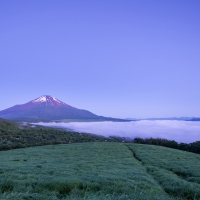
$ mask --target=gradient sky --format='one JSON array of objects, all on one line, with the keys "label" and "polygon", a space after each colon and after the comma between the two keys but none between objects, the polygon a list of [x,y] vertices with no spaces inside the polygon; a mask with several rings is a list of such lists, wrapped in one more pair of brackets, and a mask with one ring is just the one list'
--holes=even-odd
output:
[{"label": "gradient sky", "polygon": [[194,0],[122,0],[101,0],[93,1],[86,0],[82,1],[74,0],[0,0],[0,111],[16,104],[22,104],[45,94],[52,95],[70,105],[87,110],[99,115],[122,118],[131,117],[135,118],[156,117],[163,117],[200,116],[200,0]]}]

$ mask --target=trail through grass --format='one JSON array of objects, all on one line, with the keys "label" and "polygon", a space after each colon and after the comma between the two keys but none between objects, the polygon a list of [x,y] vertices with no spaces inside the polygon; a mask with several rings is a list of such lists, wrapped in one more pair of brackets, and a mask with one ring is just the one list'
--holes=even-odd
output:
[{"label": "trail through grass", "polygon": [[139,160],[146,169],[148,173],[152,175],[152,176],[162,187],[167,193],[172,195],[181,197],[185,199],[200,199],[200,155],[178,150],[170,149],[168,148],[149,145],[131,144],[126,145],[131,149],[136,159]]}]

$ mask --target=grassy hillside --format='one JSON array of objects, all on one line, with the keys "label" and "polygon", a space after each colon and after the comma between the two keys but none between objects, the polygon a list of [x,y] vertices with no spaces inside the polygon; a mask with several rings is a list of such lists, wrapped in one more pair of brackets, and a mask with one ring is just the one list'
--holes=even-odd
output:
[{"label": "grassy hillside", "polygon": [[76,132],[70,131],[61,130],[53,128],[49,128],[40,126],[37,126],[33,128],[29,126],[20,125],[17,123],[2,119],[0,119],[0,150],[6,150],[20,148],[35,146],[39,146],[53,144],[61,144],[82,142],[86,142],[105,141],[105,140],[109,141],[113,141],[117,140],[113,138],[112,139],[108,139],[102,136],[93,135],[89,134],[81,134]]},{"label": "grassy hillside", "polygon": [[67,131],[63,129],[53,128],[49,128],[41,126],[31,127],[33,125],[24,125],[20,123],[13,122],[6,120],[0,118],[0,150],[7,150],[35,146],[40,146],[54,144],[82,143],[83,142],[102,142],[106,141],[113,142],[123,142],[144,144],[148,144],[168,147],[196,153],[200,154],[200,140],[189,144],[183,143],[179,143],[173,140],[169,140],[160,138],[138,138],[131,139],[113,136],[107,138],[103,136],[97,136],[99,135],[85,133],[83,134],[77,132],[71,131]]},{"label": "grassy hillside", "polygon": [[163,147],[154,146],[146,145],[134,145],[130,144],[132,145],[127,145],[132,152],[134,157],[145,167],[147,172],[155,179],[168,194],[181,197],[187,199],[200,199],[200,155],[195,154]]},{"label": "grassy hillside", "polygon": [[70,144],[52,145],[4,151],[0,151],[0,199],[16,199],[49,199],[53,200],[62,199],[107,199],[111,200],[140,199],[150,200],[196,199],[200,199],[200,155],[167,148],[140,144],[95,142],[95,143]]}]

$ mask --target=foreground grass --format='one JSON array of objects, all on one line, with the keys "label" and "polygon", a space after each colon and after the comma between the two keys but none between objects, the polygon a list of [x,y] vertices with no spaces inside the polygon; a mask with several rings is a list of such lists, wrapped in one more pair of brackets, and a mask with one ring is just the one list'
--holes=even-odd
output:
[{"label": "foreground grass", "polygon": [[[156,199],[160,200],[185,199],[199,199],[199,176],[200,156],[190,153],[159,147],[144,145],[116,143],[95,143],[72,144],[62,145],[53,145],[5,151],[0,151],[0,199],[42,199],[49,199],[53,200],[62,199],[137,199],[153,200]],[[179,170],[183,174],[183,170],[187,176],[181,177],[176,173],[178,164],[181,168],[183,164],[188,166],[184,169]],[[186,187],[189,192],[184,194]]]},{"label": "foreground grass", "polygon": [[200,199],[200,155],[195,154],[163,147],[153,146],[148,145],[128,144],[127,146],[131,149],[135,158],[145,167],[147,171],[162,187],[167,193],[175,196],[179,196],[186,199]]}]

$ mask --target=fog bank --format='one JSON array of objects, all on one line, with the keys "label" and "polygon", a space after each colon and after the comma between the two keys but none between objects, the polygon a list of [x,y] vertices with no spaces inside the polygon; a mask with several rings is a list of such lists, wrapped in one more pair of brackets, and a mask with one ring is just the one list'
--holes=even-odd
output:
[{"label": "fog bank", "polygon": [[33,124],[53,127],[58,127],[67,129],[71,129],[75,131],[80,132],[91,133],[108,137],[109,136],[115,136],[131,138],[139,137],[144,138],[151,138],[149,137],[158,138],[162,138],[172,140],[179,142],[183,142],[188,143],[194,142],[200,140],[200,122],[181,121],[161,120],[149,121],[151,120],[140,120],[142,121],[124,122],[80,122],[58,123],[54,122],[48,123],[44,123],[42,122]]}]

